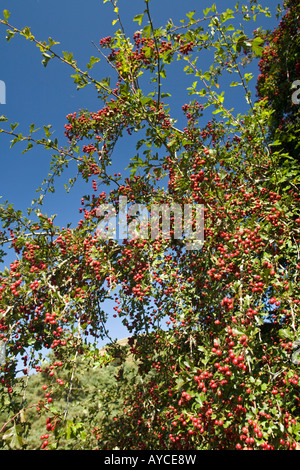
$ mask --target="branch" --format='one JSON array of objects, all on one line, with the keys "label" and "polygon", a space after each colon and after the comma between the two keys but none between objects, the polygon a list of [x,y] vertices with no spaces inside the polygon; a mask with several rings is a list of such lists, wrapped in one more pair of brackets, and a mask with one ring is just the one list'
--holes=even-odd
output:
[{"label": "branch", "polygon": [[[35,39],[35,37],[31,34],[25,39],[29,39],[36,44],[39,49],[45,53],[49,53],[52,54],[52,58],[56,58],[73,68],[76,72],[85,77],[89,79],[97,87],[101,88],[109,94],[116,96],[115,92],[93,78],[87,72],[83,72],[77,65],[75,61],[70,61],[62,57],[51,49],[51,47],[47,46],[39,41]],[[22,36],[25,35],[23,31],[11,25],[6,21],[0,19],[0,23],[5,25],[12,29],[14,33],[18,33]]]},{"label": "branch", "polygon": [[158,71],[157,72],[158,94],[157,105],[157,109],[159,109],[161,90],[161,80],[160,61],[160,56],[157,42],[157,38],[156,38],[152,20],[150,13],[149,7],[149,3],[150,2],[146,1],[146,10],[150,25],[155,45],[155,47],[157,55],[157,67]]},{"label": "branch", "polygon": [[5,431],[6,426],[12,421],[19,415],[23,413],[26,410],[35,407],[39,406],[36,404],[33,405],[31,405],[25,408],[23,408],[11,418],[5,423],[4,424],[0,430],[0,434]]}]

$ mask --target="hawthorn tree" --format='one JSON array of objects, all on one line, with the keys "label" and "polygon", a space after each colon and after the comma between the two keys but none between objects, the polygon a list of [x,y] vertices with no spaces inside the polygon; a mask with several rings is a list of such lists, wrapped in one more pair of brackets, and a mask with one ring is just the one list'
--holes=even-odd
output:
[{"label": "hawthorn tree", "polygon": [[[10,243],[17,259],[1,273],[1,339],[6,348],[6,358],[1,367],[1,407],[8,416],[0,429],[2,448],[30,448],[30,421],[27,417],[26,393],[30,369],[45,378],[40,400],[30,407],[46,422],[41,441],[42,449],[69,448],[111,450],[296,449],[299,441],[299,319],[299,212],[298,175],[291,181],[281,162],[283,149],[271,145],[269,134],[273,117],[266,100],[254,100],[250,91],[254,74],[247,68],[262,55],[266,33],[260,26],[248,34],[249,24],[271,14],[256,1],[221,12],[213,5],[198,18],[190,11],[178,26],[170,20],[164,27],[156,27],[151,15],[149,0],[145,0],[144,11],[133,18],[140,28],[131,38],[125,32],[117,3],[111,0],[118,28],[114,35],[100,39],[97,46],[99,57],[91,57],[85,72],[79,68],[71,53],[56,53],[54,40],[39,42],[28,27],[20,29],[10,23],[10,14],[5,9],[2,24],[7,30],[7,41],[18,35],[24,36],[41,50],[44,65],[55,58],[70,66],[77,88],[93,85],[104,106],[96,111],[81,110],[67,115],[65,129],[68,145],[62,148],[46,126],[45,137],[36,137],[34,125],[26,135],[16,132],[15,125],[1,129],[2,137],[9,135],[13,145],[25,143],[26,151],[37,145],[51,154],[51,169],[40,196],[26,216],[8,203],[1,206],[2,247]],[[187,239],[175,237],[177,218],[170,214],[170,236],[152,238],[148,219],[148,236],[143,237],[136,213],[128,213],[128,221],[139,235],[120,239],[99,236],[99,212],[107,203],[118,212],[120,197],[151,210],[152,205],[204,206],[204,244],[196,249],[187,249]],[[43,200],[66,166],[74,166],[74,179],[82,177],[91,189],[82,197],[79,222],[75,228],[55,226],[55,218],[43,215]],[[93,384],[82,384],[82,392],[91,398],[89,408],[70,421],[68,411],[80,364],[87,368],[107,367],[110,362],[116,365],[116,384],[103,396]],[[183,65],[181,73],[191,78],[182,111],[186,124],[181,129],[170,109],[167,77],[175,65]],[[129,164],[130,176],[109,172],[118,142],[127,134],[137,136],[136,153]],[[128,347],[109,341],[105,303],[106,298],[115,299],[115,314],[128,329]],[[247,111],[242,113],[225,105],[225,89],[229,73],[234,77],[230,85],[243,90]],[[112,67],[112,78],[103,80],[92,77],[92,67],[103,55]],[[211,64],[206,72],[200,69],[201,53],[210,52]],[[18,357],[24,362],[23,377],[15,377]],[[106,354],[96,346],[99,338],[107,338]],[[287,136],[287,129],[276,137],[280,144]],[[65,405],[62,409],[55,403],[63,397]],[[128,357],[136,369],[128,368]],[[45,350],[52,354],[44,361]]]}]

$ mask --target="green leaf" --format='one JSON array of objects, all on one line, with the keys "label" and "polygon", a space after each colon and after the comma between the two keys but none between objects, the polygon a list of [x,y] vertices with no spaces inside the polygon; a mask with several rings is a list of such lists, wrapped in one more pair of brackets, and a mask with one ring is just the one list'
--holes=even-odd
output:
[{"label": "green leaf", "polygon": [[51,55],[45,52],[41,55],[45,58],[42,60],[42,64],[45,66],[43,67],[46,67],[48,63],[51,58]]},{"label": "green leaf", "polygon": [[4,19],[7,23],[7,21],[11,14],[8,10],[4,9],[6,10],[3,10]]},{"label": "green leaf", "polygon": [[20,123],[13,123],[15,124],[11,123],[10,126],[13,132],[19,124]]},{"label": "green leaf", "polygon": [[227,9],[227,11],[221,14],[221,21],[224,22],[228,20],[229,19],[234,19],[233,11],[229,9]]},{"label": "green leaf", "polygon": [[73,54],[71,51],[70,53],[66,51],[63,51],[63,57],[67,62],[72,63],[73,63]]},{"label": "green leaf", "polygon": [[18,142],[22,140],[23,136],[21,133],[11,141],[10,149],[11,148]]},{"label": "green leaf", "polygon": [[264,48],[259,45],[262,44],[264,42],[262,38],[258,37],[254,39],[251,46],[253,51],[256,55],[261,56]]},{"label": "green leaf", "polygon": [[31,32],[29,27],[25,27],[25,29],[24,27],[20,34],[24,36],[25,36],[26,39],[31,39],[31,41],[34,37]]},{"label": "green leaf", "polygon": [[278,333],[280,337],[280,338],[285,339],[291,339],[291,331],[288,329],[280,329]]},{"label": "green leaf", "polygon": [[7,431],[5,433],[2,437],[3,440],[7,442],[11,450],[19,450],[22,448],[23,444],[24,443],[21,435],[22,431],[22,426],[19,424],[14,424],[14,426]]},{"label": "green leaf", "polygon": [[143,14],[139,14],[134,17],[133,21],[137,21],[139,24],[140,26],[141,24],[143,19],[144,13]]},{"label": "green leaf", "polygon": [[148,25],[143,28],[143,32],[145,36],[146,37],[150,37],[151,33],[151,27],[152,26]]},{"label": "green leaf", "polygon": [[227,26],[225,30],[225,32],[230,31],[234,31],[235,29],[235,27],[231,24]]},{"label": "green leaf", "polygon": [[253,74],[251,73],[246,73],[244,76],[244,78],[246,82],[247,85],[252,78],[253,78]]},{"label": "green leaf", "polygon": [[60,43],[54,40],[50,37],[49,36],[48,41],[50,46],[51,46],[55,45],[60,44]]},{"label": "green leaf", "polygon": [[87,65],[87,68],[90,69],[98,62],[100,61],[100,58],[92,56],[90,59],[90,61]]},{"label": "green leaf", "polygon": [[6,39],[8,43],[11,39],[12,38],[14,37],[15,33],[15,31],[9,30],[7,30],[7,32]]},{"label": "green leaf", "polygon": [[211,10],[211,8],[206,8],[208,9],[203,10],[203,13],[205,17],[206,17]]},{"label": "green leaf", "polygon": [[186,14],[186,15],[192,23],[196,21],[193,19],[193,18],[195,14],[195,11],[192,11]]},{"label": "green leaf", "polygon": [[44,127],[45,135],[48,139],[51,135],[50,130],[50,129],[52,126],[50,125],[46,126],[42,126]]},{"label": "green leaf", "polygon": [[87,84],[88,86],[88,78],[84,75],[82,75],[78,73],[79,74],[71,75],[72,78],[74,78],[74,83],[78,84],[77,85],[77,89],[79,89],[85,87]]}]

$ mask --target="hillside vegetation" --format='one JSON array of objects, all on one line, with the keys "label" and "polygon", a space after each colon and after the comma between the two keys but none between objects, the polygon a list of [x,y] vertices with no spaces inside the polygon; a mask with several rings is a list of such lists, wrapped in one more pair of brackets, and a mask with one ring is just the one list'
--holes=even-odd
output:
[{"label": "hillside vegetation", "polygon": [[[124,364],[111,358],[105,347],[98,352],[103,356],[103,363],[91,358],[87,361],[77,357],[75,367],[68,371],[60,371],[58,380],[56,372],[50,377],[48,367],[44,367],[45,374],[34,373],[18,378],[19,397],[23,396],[22,411],[19,417],[20,422],[32,423],[26,433],[20,438],[9,420],[7,412],[0,415],[0,429],[4,428],[4,434],[3,439],[7,441],[7,448],[18,448],[25,444],[27,450],[36,450],[40,448],[47,438],[47,425],[52,417],[52,424],[59,416],[60,420],[57,429],[62,435],[60,442],[60,447],[69,448],[68,439],[78,433],[77,445],[72,441],[71,448],[84,448],[86,440],[93,440],[93,435],[89,436],[83,431],[85,422],[89,421],[91,415],[99,421],[99,427],[103,420],[111,420],[120,412],[124,398],[118,379],[120,373],[132,379],[136,371],[136,367],[128,350],[128,337],[117,341],[120,352],[126,355]],[[57,385],[57,380],[64,381],[64,386],[51,393]],[[47,402],[49,393],[52,399],[49,405]],[[40,409],[39,418],[37,418],[36,408]]]}]

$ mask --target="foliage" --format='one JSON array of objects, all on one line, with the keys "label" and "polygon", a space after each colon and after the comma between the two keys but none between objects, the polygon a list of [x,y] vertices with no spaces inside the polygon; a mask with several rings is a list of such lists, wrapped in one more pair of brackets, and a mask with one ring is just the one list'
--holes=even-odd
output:
[{"label": "foliage", "polygon": [[[18,379],[15,385],[18,390],[20,419],[24,426],[24,431],[19,426],[22,435],[17,442],[18,434],[15,429],[16,424],[12,421],[7,412],[2,413],[0,426],[3,433],[3,439],[9,448],[23,448],[27,450],[36,450],[44,446],[51,431],[55,432],[57,442],[56,446],[63,449],[83,449],[87,446],[97,449],[96,428],[91,434],[87,434],[86,429],[90,424],[90,417],[93,416],[98,426],[105,420],[106,423],[112,420],[116,413],[121,411],[122,403],[122,389],[118,381],[119,368],[117,362],[111,359],[107,350],[101,350],[89,355],[88,360],[82,361],[78,358],[70,371],[62,368],[62,363],[55,361],[52,355],[44,361],[44,372],[28,374],[25,383],[23,378]],[[136,373],[136,368],[128,356],[125,368],[128,377]],[[55,408],[48,404],[49,396],[55,403]],[[118,347],[126,350],[126,346],[120,340]],[[49,414],[45,425],[45,412]],[[30,427],[24,425],[30,422]],[[49,372],[54,372],[50,377]],[[98,360],[102,356],[102,361]]]},{"label": "foliage", "polygon": [[[118,29],[111,37],[101,38],[98,49],[99,57],[90,59],[85,72],[80,69],[71,53],[58,54],[54,50],[57,43],[50,37],[47,43],[38,41],[28,28],[20,29],[10,25],[8,11],[1,22],[7,27],[7,41],[18,33],[41,49],[44,65],[57,58],[70,66],[76,87],[94,86],[104,106],[98,111],[83,110],[68,115],[65,130],[69,145],[63,148],[52,138],[51,127],[44,127],[45,137],[33,139],[34,125],[27,136],[16,132],[16,123],[0,131],[13,137],[12,145],[25,142],[29,151],[35,145],[51,152],[50,172],[26,217],[8,203],[1,206],[3,247],[10,240],[17,259],[1,275],[1,339],[6,343],[7,358],[2,367],[0,404],[8,419],[1,431],[3,448],[30,448],[30,430],[35,418],[24,414],[29,368],[47,377],[45,396],[36,403],[38,416],[43,420],[48,435],[40,448],[159,449],[286,449],[296,449],[299,441],[298,341],[299,335],[299,213],[298,174],[291,181],[286,167],[281,164],[283,150],[271,148],[268,132],[272,113],[265,100],[253,101],[250,87],[253,76],[246,68],[263,55],[263,43],[267,33],[258,27],[252,35],[246,34],[246,26],[270,12],[255,1],[219,13],[213,4],[198,20],[191,11],[178,27],[170,20],[165,27],[154,28],[149,1],[145,0],[145,11],[133,19],[140,27],[131,40],[125,33],[117,4],[112,1]],[[175,238],[175,219],[171,224],[171,238],[125,237],[120,241],[100,237],[98,210],[107,202],[117,209],[121,195],[150,209],[153,204],[203,205],[205,217],[204,242],[202,248],[188,250],[186,238]],[[80,210],[82,218],[74,229],[55,226],[55,218],[42,213],[42,203],[48,191],[54,191],[55,180],[69,164],[75,168],[70,187],[79,176],[92,186],[92,194],[83,195]],[[105,302],[107,298],[116,300],[115,316],[121,318],[129,333],[128,354],[112,341],[104,358],[95,345],[97,340],[107,338]],[[168,75],[178,69],[191,80],[182,110],[186,125],[180,130],[169,104]],[[106,399],[92,382],[79,381],[81,368],[110,367],[109,362],[118,360],[118,389],[108,387]],[[129,177],[109,173],[118,141],[128,135],[137,135],[136,152],[131,161]],[[230,85],[243,90],[247,111],[239,114],[225,106],[225,91],[228,74],[235,76]],[[74,384],[80,384],[78,396],[92,399],[87,416],[82,409],[69,418],[68,404]],[[112,68],[113,78],[100,80],[91,77],[92,67],[103,54]],[[201,54],[210,54],[211,64],[207,71],[200,70]],[[24,362],[23,378],[15,377],[18,357]],[[44,350],[52,352],[51,363],[43,363]],[[134,213],[129,213],[130,229],[134,226]],[[127,367],[129,353],[134,365]],[[276,136],[281,144],[284,132]],[[104,183],[109,190],[99,192]],[[102,408],[99,415],[99,394]]]},{"label": "foliage", "polygon": [[[278,26],[273,32],[268,35],[262,56],[259,64],[260,70],[257,85],[258,96],[262,99],[266,100],[273,111],[269,125],[270,139],[276,141],[278,136],[278,141],[277,145],[281,144],[281,148],[291,157],[296,160],[295,169],[299,171],[299,128],[300,122],[299,107],[296,102],[299,94],[300,80],[300,71],[299,50],[300,46],[299,31],[299,24],[300,4],[299,0],[289,0],[284,2],[284,14]],[[295,100],[291,99],[295,93]],[[292,162],[289,160],[288,165],[290,166]]]}]

